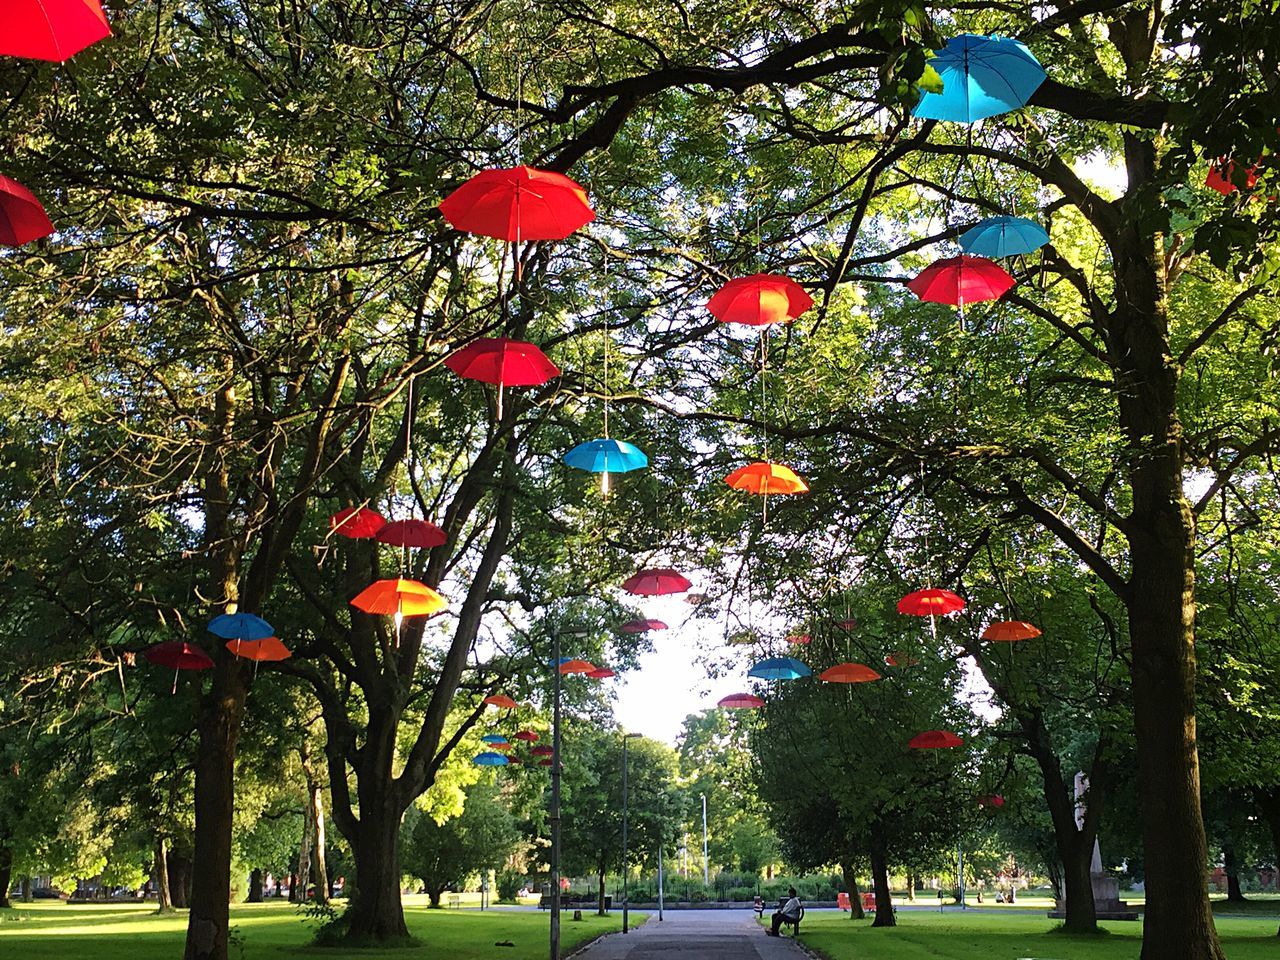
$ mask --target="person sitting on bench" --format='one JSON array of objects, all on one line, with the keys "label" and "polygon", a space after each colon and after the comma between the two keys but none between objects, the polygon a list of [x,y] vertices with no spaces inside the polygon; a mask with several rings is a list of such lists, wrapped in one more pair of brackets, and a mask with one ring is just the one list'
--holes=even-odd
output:
[{"label": "person sitting on bench", "polygon": [[795,887],[789,887],[789,898],[780,910],[773,913],[771,918],[772,928],[768,934],[772,936],[780,936],[779,931],[782,924],[787,923],[798,925],[802,914],[802,909]]}]

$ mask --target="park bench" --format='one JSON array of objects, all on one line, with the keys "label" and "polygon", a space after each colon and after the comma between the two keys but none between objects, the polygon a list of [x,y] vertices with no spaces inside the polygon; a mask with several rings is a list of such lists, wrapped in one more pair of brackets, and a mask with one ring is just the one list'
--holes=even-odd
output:
[{"label": "park bench", "polygon": [[456,909],[460,907],[460,895],[452,894],[448,898],[448,907],[452,909]]},{"label": "park bench", "polygon": [[[798,935],[800,928],[800,924],[804,917],[805,913],[805,909],[801,905],[799,917],[793,919],[785,917],[782,918],[782,927],[789,925],[793,926],[793,935]],[[781,898],[778,903],[778,910],[781,911],[785,905],[787,899]]]}]

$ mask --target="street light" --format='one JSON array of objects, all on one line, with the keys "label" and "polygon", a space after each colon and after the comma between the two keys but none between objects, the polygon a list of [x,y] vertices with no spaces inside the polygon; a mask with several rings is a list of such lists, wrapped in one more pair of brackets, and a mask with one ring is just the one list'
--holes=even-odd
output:
[{"label": "street light", "polygon": [[703,835],[704,887],[709,887],[708,835],[707,824],[707,802],[705,794],[701,794]]},{"label": "street light", "polygon": [[628,841],[628,828],[629,824],[628,809],[628,740],[642,736],[637,733],[623,734],[622,755],[622,773],[623,815],[622,834],[623,856],[622,868],[623,878],[623,921],[622,930],[624,934],[629,932],[628,875],[629,858]]},{"label": "street light", "polygon": [[561,788],[561,700],[560,663],[561,657],[560,642],[562,635],[568,637],[583,637],[588,635],[588,631],[580,628],[561,630],[554,626],[551,631],[552,648],[553,696],[553,713],[551,782],[552,790],[550,815],[551,829],[551,881],[550,960],[560,960],[560,856],[561,822],[560,798]]}]

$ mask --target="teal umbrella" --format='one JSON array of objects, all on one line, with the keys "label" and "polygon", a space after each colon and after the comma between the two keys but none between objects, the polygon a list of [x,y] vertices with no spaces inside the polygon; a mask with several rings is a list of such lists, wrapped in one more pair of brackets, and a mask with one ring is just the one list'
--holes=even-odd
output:
[{"label": "teal umbrella", "polygon": [[1025,45],[1011,38],[965,34],[953,38],[929,61],[942,79],[943,88],[940,93],[924,92],[913,113],[916,117],[969,124],[981,119],[1009,112],[1024,106],[1046,77],[1044,69]]},{"label": "teal umbrella", "polygon": [[1002,215],[984,219],[961,235],[958,242],[965,253],[972,256],[999,258],[1031,253],[1049,242],[1049,234],[1037,223],[1029,219],[1015,216]]},{"label": "teal umbrella", "polygon": [[609,473],[622,473],[644,468],[648,465],[648,456],[637,447],[624,441],[602,438],[581,443],[564,455],[564,462],[569,466],[588,472],[601,474],[602,493],[608,494]]},{"label": "teal umbrella", "polygon": [[487,751],[476,755],[473,759],[473,763],[482,766],[492,766],[494,767],[507,765],[509,761],[507,757],[499,753]]},{"label": "teal umbrella", "polygon": [[507,737],[497,734],[488,734],[481,738],[483,742],[489,744],[508,743]]},{"label": "teal umbrella", "polygon": [[762,660],[751,667],[748,673],[750,677],[766,680],[792,680],[813,675],[811,669],[800,660],[792,657],[775,657]]}]

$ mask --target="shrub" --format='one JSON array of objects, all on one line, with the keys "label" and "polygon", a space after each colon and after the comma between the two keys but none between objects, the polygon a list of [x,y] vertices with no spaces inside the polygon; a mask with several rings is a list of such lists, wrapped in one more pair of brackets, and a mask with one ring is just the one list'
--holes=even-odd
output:
[{"label": "shrub", "polygon": [[498,898],[500,902],[509,903],[517,902],[519,891],[523,888],[526,878],[522,872],[514,870],[503,870],[497,874],[496,883]]}]

